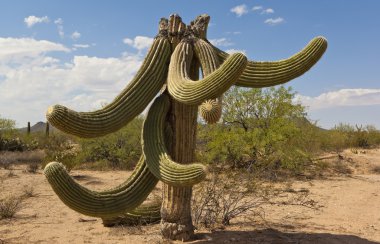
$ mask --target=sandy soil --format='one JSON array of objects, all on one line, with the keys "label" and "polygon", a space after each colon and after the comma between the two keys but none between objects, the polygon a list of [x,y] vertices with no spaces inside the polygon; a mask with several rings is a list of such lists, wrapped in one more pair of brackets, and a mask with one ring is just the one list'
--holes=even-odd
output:
[{"label": "sandy soil", "polygon": [[[341,243],[380,243],[380,150],[371,150],[364,153],[355,154],[348,150],[343,153],[353,174],[336,176],[316,180],[296,181],[292,184],[292,189],[297,190],[301,189],[310,191],[312,199],[318,202],[322,207],[317,210],[295,206],[264,206],[265,214],[265,220],[252,222],[233,222],[232,225],[222,230],[208,231],[202,230],[197,233],[198,240],[191,243]],[[13,166],[14,176],[9,176],[9,170],[0,169],[0,198],[10,195],[22,195],[32,186],[35,196],[25,199],[20,210],[12,220],[0,220],[0,244],[7,243],[168,243],[160,239],[159,226],[121,227],[105,228],[99,219],[81,215],[66,207],[53,192],[40,170],[36,175],[25,172],[25,166]],[[129,172],[114,172],[74,171],[73,175],[82,175],[80,182],[86,186],[95,189],[104,189],[122,182]]]}]

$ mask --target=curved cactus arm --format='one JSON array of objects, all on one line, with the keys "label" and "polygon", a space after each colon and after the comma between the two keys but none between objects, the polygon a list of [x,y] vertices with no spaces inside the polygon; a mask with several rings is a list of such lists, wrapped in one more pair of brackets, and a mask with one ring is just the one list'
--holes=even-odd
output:
[{"label": "curved cactus arm", "polygon": [[92,112],[77,112],[60,105],[56,105],[49,108],[46,114],[48,121],[57,128],[67,133],[82,137],[98,137],[118,130],[142,112],[159,91],[165,82],[167,75],[167,68],[171,51],[170,42],[165,38],[157,37],[154,41],[140,69],[134,78],[124,90],[115,98],[113,102],[109,104],[102,109]]},{"label": "curved cactus arm", "polygon": [[149,111],[143,126],[143,133],[142,138],[143,152],[145,156],[147,164],[151,172],[158,178],[165,183],[175,186],[191,186],[203,180],[205,176],[205,167],[201,164],[186,164],[188,165],[179,164],[171,160],[165,144],[164,134],[166,117],[170,106],[169,98],[166,94],[162,94],[161,96],[155,99]]},{"label": "curved cactus arm", "polygon": [[[197,57],[200,62],[203,74],[203,77],[206,77],[217,69],[220,65],[219,60],[215,58],[215,54],[212,46],[207,42],[199,38],[194,45],[195,49],[195,53]],[[222,114],[222,101],[223,95],[220,95],[218,98],[206,100],[199,107],[199,112],[201,116],[208,124],[212,124],[218,122]]]},{"label": "curved cactus arm", "polygon": [[204,101],[211,98],[216,98],[226,91],[230,86],[234,84],[241,74],[246,66],[247,60],[244,55],[239,53],[231,55],[225,61],[216,71],[200,80],[194,81],[189,78],[189,70],[192,58],[193,58],[193,48],[191,44],[183,40],[175,49],[172,55],[169,67],[168,82],[168,90],[172,97],[178,101],[190,105],[199,105]]},{"label": "curved cactus arm", "polygon": [[52,162],[47,165],[44,170],[45,176],[55,192],[64,203],[70,208],[85,215],[104,218],[111,218],[132,210],[139,206],[147,197],[156,185],[158,181],[156,177],[150,172],[146,164],[143,155],[139,161],[132,176],[118,187],[108,191],[93,191],[86,188],[77,183],[68,173],[63,165],[57,162]]},{"label": "curved cactus arm", "polygon": [[102,220],[104,226],[109,227],[116,225],[129,225],[150,224],[160,222],[161,218],[160,210],[161,208],[161,201],[154,201],[152,202],[145,202],[135,209],[117,217],[113,218],[103,218]]},{"label": "curved cactus arm", "polygon": [[[287,59],[272,62],[268,61],[249,61],[245,70],[237,81],[235,85],[239,86],[256,88],[267,87],[285,83],[300,76],[310,69],[322,56],[327,48],[327,40],[323,37],[317,37],[312,39],[304,49]],[[228,58],[228,54],[214,47],[219,58],[222,61]]]}]

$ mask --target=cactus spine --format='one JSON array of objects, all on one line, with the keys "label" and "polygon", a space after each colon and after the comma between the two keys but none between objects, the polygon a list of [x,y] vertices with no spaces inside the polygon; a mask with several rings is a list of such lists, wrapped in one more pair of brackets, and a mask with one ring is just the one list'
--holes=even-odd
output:
[{"label": "cactus spine", "polygon": [[[174,14],[168,19],[162,18],[159,23],[159,33],[154,40],[144,62],[135,77],[114,101],[102,109],[92,112],[77,112],[58,104],[49,108],[46,115],[49,122],[57,128],[71,134],[83,137],[97,137],[116,131],[140,114],[161,90],[161,94],[153,103],[144,122],[141,145],[143,153],[132,175],[123,183],[107,191],[96,192],[79,185],[67,172],[62,164],[54,162],[47,165],[44,172],[54,191],[67,206],[83,214],[102,218],[105,226],[121,223],[130,223],[138,221],[158,221],[161,217],[161,232],[164,237],[170,239],[189,240],[193,234],[194,229],[192,224],[190,203],[193,185],[205,178],[206,170],[201,164],[194,163],[197,117],[198,111],[207,123],[216,123],[221,117],[223,95],[232,85],[250,87],[266,87],[284,83],[301,75],[311,68],[321,58],[327,47],[327,41],[322,37],[314,38],[302,51],[287,59],[271,62],[247,61],[246,57],[241,53],[229,55],[210,44],[206,37],[209,15],[200,15],[186,27],[178,15]],[[163,182],[163,197],[159,216],[159,204],[145,201],[148,195],[154,188],[159,179]],[[203,78],[199,81],[199,68],[202,68]]]}]

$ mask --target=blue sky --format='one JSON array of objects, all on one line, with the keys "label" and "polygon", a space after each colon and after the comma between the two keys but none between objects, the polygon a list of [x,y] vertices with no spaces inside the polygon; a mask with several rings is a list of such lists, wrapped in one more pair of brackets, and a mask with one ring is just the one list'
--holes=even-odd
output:
[{"label": "blue sky", "polygon": [[207,38],[224,50],[240,50],[245,52],[249,59],[260,60],[275,60],[285,58],[299,51],[315,36],[323,35],[328,39],[329,47],[323,58],[308,73],[288,83],[299,93],[298,99],[308,107],[309,118],[317,121],[320,126],[328,128],[339,122],[366,124],[372,124],[380,128],[380,76],[380,17],[380,1],[372,0],[355,1],[351,0],[286,1],[282,0],[264,1],[142,1],[2,1],[0,12],[0,116],[17,120],[18,126],[24,126],[27,121],[35,122],[45,120],[44,116],[47,106],[60,103],[81,111],[92,110],[100,107],[104,103],[111,101],[135,74],[151,42],[151,38],[157,34],[157,22],[162,17],[167,17],[172,13],[179,13],[187,24],[199,14],[206,13],[212,17]]}]

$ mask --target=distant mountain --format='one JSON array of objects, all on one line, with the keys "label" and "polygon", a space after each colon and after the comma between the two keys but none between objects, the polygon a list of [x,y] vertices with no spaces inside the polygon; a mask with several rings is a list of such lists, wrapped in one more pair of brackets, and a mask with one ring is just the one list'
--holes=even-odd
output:
[{"label": "distant mountain", "polygon": [[322,131],[327,131],[327,130],[318,126],[314,123],[313,123],[305,117],[295,117],[297,118],[293,118],[293,119],[297,126],[301,127],[304,126],[309,126],[314,127]]},{"label": "distant mountain", "polygon": [[[46,126],[46,124],[47,123],[39,121],[41,122],[37,122],[35,125],[31,126],[31,132],[45,132]],[[50,124],[49,127],[50,132],[56,131],[57,129]],[[21,132],[27,132],[27,127],[24,127],[22,128],[17,129]]]}]

